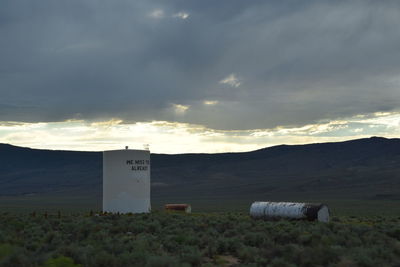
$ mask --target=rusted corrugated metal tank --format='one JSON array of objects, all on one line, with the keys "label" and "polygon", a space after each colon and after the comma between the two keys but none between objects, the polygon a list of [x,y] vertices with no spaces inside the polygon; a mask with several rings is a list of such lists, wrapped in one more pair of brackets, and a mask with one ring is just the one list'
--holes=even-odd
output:
[{"label": "rusted corrugated metal tank", "polygon": [[319,203],[303,203],[281,202],[254,202],[250,208],[250,216],[254,218],[270,219],[285,218],[292,219],[296,219],[317,220],[321,222],[329,222],[329,210],[327,206],[323,204]]},{"label": "rusted corrugated metal tank", "polygon": [[183,211],[187,213],[191,213],[191,205],[187,204],[166,204],[165,206],[165,210],[182,211]]}]

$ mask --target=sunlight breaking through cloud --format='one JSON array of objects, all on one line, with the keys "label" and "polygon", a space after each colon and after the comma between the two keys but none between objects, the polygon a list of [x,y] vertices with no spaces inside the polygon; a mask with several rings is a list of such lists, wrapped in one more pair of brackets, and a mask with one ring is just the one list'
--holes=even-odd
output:
[{"label": "sunlight breaking through cloud", "polygon": [[221,84],[225,84],[229,85],[233,87],[238,87],[242,84],[241,83],[236,75],[232,73],[232,74],[229,75],[220,81]]},{"label": "sunlight breaking through cloud", "polygon": [[173,17],[178,18],[185,20],[185,19],[189,18],[189,13],[185,12],[181,11],[183,12],[179,12],[173,15]]},{"label": "sunlight breaking through cloud", "polygon": [[173,104],[173,106],[174,110],[177,115],[183,115],[190,107],[189,105]]},{"label": "sunlight breaking through cloud", "polygon": [[220,102],[219,101],[211,100],[207,100],[203,101],[203,104],[209,106],[216,105]]},{"label": "sunlight breaking through cloud", "polygon": [[[153,153],[207,153],[243,151],[248,151],[281,144],[300,144],[318,142],[331,142],[362,138],[378,135],[390,138],[400,138],[400,113],[386,113],[384,114],[370,114],[363,117],[357,115],[350,118],[335,121],[306,125],[299,127],[277,127],[273,129],[235,130],[217,130],[208,128],[202,125],[163,121],[127,123],[117,118],[105,121],[98,121],[70,120],[62,122],[32,123],[8,122],[0,122],[0,142],[35,148],[52,149],[100,151],[110,149],[118,149],[128,145],[132,148],[142,149],[144,144],[150,144]],[[176,105],[179,112],[184,112],[190,107],[182,105]]]}]

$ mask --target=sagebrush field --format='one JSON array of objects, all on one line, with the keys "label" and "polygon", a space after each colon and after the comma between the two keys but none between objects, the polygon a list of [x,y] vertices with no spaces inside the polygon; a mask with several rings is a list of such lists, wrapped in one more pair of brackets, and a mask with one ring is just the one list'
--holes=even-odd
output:
[{"label": "sagebrush field", "polygon": [[380,216],[358,217],[333,217],[330,223],[324,223],[304,221],[273,221],[253,220],[246,214],[237,212],[227,213],[199,213],[189,214],[155,212],[148,214],[122,215],[113,214],[103,215],[90,213],[70,214],[56,213],[52,214],[38,213],[20,214],[2,213],[0,217],[0,266],[186,266],[368,266],[395,266],[400,264],[400,217]]}]

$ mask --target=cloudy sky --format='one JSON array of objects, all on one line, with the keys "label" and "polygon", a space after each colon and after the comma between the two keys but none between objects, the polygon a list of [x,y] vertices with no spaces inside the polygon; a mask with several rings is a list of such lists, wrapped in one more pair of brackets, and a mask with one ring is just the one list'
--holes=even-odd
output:
[{"label": "cloudy sky", "polygon": [[63,0],[1,0],[0,5],[0,142],[39,148],[79,150],[99,150],[121,148],[128,144],[132,148],[142,148],[144,144],[150,144],[151,151],[165,153],[246,151],[273,145],[337,141],[373,136],[400,137],[400,1],[320,1],[152,0]]}]

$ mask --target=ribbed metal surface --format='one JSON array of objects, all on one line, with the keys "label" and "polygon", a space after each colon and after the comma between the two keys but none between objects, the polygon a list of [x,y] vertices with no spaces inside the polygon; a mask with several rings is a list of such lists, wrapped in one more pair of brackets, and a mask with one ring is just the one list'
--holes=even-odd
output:
[{"label": "ribbed metal surface", "polygon": [[329,220],[329,210],[326,205],[318,203],[317,204],[311,203],[304,203],[282,202],[254,202],[250,208],[250,213],[251,217],[255,218],[274,219],[279,218],[298,219],[319,220],[317,221],[328,222]]}]

